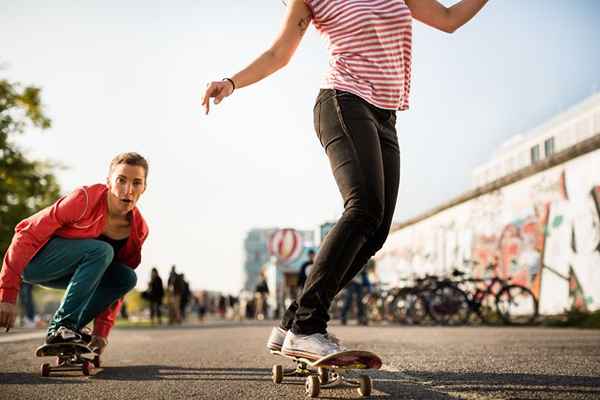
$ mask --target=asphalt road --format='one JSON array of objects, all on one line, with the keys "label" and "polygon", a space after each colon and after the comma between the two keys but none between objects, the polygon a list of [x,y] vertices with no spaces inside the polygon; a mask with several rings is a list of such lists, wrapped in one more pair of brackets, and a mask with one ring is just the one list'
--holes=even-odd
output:
[{"label": "asphalt road", "polygon": [[[286,380],[279,386],[270,381],[272,364],[292,365],[288,360],[270,355],[263,346],[272,326],[269,322],[212,323],[174,328],[114,329],[110,345],[102,360],[103,367],[94,371],[89,378],[74,372],[45,378],[39,375],[39,364],[50,359],[37,359],[32,352],[40,343],[35,334],[0,335],[0,399],[184,399],[305,399],[304,380],[297,378]],[[373,326],[368,327],[332,326],[331,330],[349,347],[374,351],[384,360],[383,369],[368,373],[375,382],[371,398],[420,399],[600,399],[600,331],[535,328],[460,328]],[[331,389],[321,391],[321,398],[359,398],[356,389]]]}]

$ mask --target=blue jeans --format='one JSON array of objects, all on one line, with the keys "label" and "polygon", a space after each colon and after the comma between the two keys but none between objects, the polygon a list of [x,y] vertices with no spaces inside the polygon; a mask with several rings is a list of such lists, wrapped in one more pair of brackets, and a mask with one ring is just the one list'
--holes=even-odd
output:
[{"label": "blue jeans", "polygon": [[103,241],[92,239],[67,239],[54,237],[40,250],[23,271],[23,281],[52,288],[66,289],[62,302],[49,324],[48,333],[49,335],[61,326],[78,331],[113,303],[135,287],[137,280],[135,272],[124,264],[114,261],[114,252],[112,246]]},{"label": "blue jeans", "polygon": [[344,324],[347,320],[347,316],[350,309],[352,305],[353,298],[356,298],[357,310],[357,318],[359,323],[364,323],[365,319],[364,312],[364,306],[362,302],[363,294],[363,287],[360,283],[354,282],[350,282],[346,288],[345,297],[341,312],[341,319]]},{"label": "blue jeans", "polygon": [[20,292],[20,302],[23,307],[24,311],[24,315],[28,320],[33,321],[36,315],[35,306],[33,300],[32,285],[26,282],[22,282]]}]

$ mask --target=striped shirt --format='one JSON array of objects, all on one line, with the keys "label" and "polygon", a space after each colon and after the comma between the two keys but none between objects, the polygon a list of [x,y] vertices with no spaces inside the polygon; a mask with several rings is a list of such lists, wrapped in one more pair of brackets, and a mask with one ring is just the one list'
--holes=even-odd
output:
[{"label": "striped shirt", "polygon": [[312,12],[313,26],[327,39],[329,50],[329,67],[323,87],[346,91],[357,95],[379,108],[404,110],[408,109],[411,73],[412,17],[409,9],[403,0],[304,0]]}]

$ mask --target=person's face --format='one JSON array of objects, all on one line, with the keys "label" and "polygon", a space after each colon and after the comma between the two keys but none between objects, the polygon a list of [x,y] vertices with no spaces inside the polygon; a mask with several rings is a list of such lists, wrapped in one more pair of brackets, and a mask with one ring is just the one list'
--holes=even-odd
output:
[{"label": "person's face", "polygon": [[126,214],[132,210],[136,205],[140,197],[144,192],[146,187],[145,176],[145,169],[141,166],[136,166],[125,164],[119,164],[113,168],[111,175],[107,179],[107,184],[109,188],[109,201],[113,210],[120,214]]}]

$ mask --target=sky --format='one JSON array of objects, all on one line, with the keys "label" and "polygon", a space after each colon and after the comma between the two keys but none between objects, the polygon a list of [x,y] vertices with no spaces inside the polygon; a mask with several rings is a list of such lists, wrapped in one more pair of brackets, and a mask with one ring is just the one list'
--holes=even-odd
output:
[{"label": "sky", "polygon": [[[109,162],[118,152],[137,151],[150,161],[148,188],[138,204],[151,229],[138,270],[138,287],[145,288],[153,265],[165,276],[173,263],[187,276],[193,288],[237,293],[243,283],[243,241],[250,228],[287,227],[312,230],[323,222],[337,219],[344,209],[327,160],[313,130],[312,107],[327,67],[327,51],[324,41],[311,26],[289,66],[263,81],[237,91],[205,116],[199,102],[206,83],[232,75],[270,47],[286,10],[279,0],[223,0],[212,2],[199,0],[145,1],[1,0],[0,5],[0,78],[41,87],[46,114],[54,121],[51,129],[41,132],[33,128],[16,141],[31,157],[57,161],[66,167],[55,172],[65,193],[79,186],[105,181]],[[398,222],[426,211],[470,189],[472,169],[490,159],[505,140],[533,128],[600,89],[600,24],[600,2],[593,0],[492,0],[472,21],[451,35],[414,22],[411,109],[398,114],[397,127],[402,157],[400,194],[394,218]]]}]

